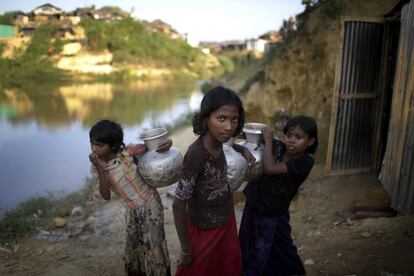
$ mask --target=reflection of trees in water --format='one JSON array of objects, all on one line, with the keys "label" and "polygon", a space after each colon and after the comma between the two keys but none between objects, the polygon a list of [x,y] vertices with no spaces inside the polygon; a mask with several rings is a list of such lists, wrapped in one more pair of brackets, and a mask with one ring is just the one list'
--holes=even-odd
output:
[{"label": "reflection of trees in water", "polygon": [[41,125],[50,128],[55,128],[64,125],[68,125],[70,121],[63,98],[56,92],[56,88],[50,87],[41,86],[28,90],[10,89],[1,91],[0,103],[11,105],[17,108],[18,112],[15,116],[9,118],[9,121],[14,124],[19,124],[35,120]]},{"label": "reflection of trees in water", "polygon": [[27,113],[32,111],[33,107],[32,103],[28,97],[23,93],[18,93],[14,90],[9,89],[0,90],[0,112],[1,118],[6,118],[4,119],[12,120],[18,116],[22,113]]},{"label": "reflection of trees in water", "polygon": [[89,113],[87,119],[83,122],[89,125],[102,118],[108,117],[120,121],[125,125],[134,125],[142,122],[147,115],[149,113],[153,111],[162,111],[173,105],[178,100],[189,96],[192,91],[194,91],[195,87],[194,83],[190,83],[172,83],[161,86],[147,86],[143,87],[135,85],[115,85],[112,87],[113,97],[112,101],[107,102],[97,99],[93,99],[89,104]]},{"label": "reflection of trees in water", "polygon": [[39,124],[48,128],[57,128],[64,125],[65,126],[70,125],[72,120],[69,114],[63,97],[58,93],[56,87],[50,91],[51,92],[43,96],[31,92],[34,105],[35,109],[34,114],[36,120]]},{"label": "reflection of trees in water", "polygon": [[69,125],[72,121],[80,121],[88,126],[101,118],[113,118],[128,126],[140,123],[151,112],[165,110],[173,105],[177,100],[188,97],[195,90],[196,86],[194,82],[165,82],[163,83],[131,83],[126,85],[101,83],[74,85],[58,87],[38,86],[23,90],[12,90],[0,91],[0,106],[7,106],[19,110],[15,116],[8,118],[14,124],[36,120],[40,125],[50,128]]}]

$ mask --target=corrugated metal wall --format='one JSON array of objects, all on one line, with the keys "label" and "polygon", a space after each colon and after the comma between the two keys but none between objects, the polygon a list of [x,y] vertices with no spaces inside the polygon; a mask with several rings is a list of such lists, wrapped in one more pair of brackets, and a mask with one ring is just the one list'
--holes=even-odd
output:
[{"label": "corrugated metal wall", "polygon": [[345,21],[343,39],[342,53],[340,73],[341,74],[336,99],[338,101],[336,105],[336,122],[330,169],[331,172],[338,171],[347,171],[350,173],[357,169],[370,170],[372,166],[372,144],[375,126],[375,115],[377,103],[377,99],[379,95],[379,83],[383,50],[384,28],[384,24],[376,22]]},{"label": "corrugated metal wall", "polygon": [[388,191],[390,195],[392,203],[392,207],[405,214],[410,214],[414,213],[414,98],[413,94],[414,88],[414,1],[412,0],[403,7],[401,15],[401,26],[397,67],[395,77],[394,89],[390,123],[389,128],[386,151],[380,176],[380,180]]}]

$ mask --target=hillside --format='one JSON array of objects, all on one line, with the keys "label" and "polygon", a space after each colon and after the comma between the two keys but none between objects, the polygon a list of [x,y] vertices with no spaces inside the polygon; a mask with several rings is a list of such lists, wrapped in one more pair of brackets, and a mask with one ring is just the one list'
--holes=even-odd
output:
[{"label": "hillside", "polygon": [[[32,21],[36,28],[32,35],[17,36],[0,41],[0,66],[2,70],[9,73],[0,77],[0,82],[4,85],[17,85],[23,81],[33,81],[47,75],[52,80],[60,80],[59,75],[79,76],[79,74],[102,75],[111,80],[124,80],[138,78],[174,78],[182,76],[201,79],[206,79],[222,71],[224,66],[216,56],[202,53],[199,49],[192,47],[167,24],[159,20],[151,23],[129,18],[110,21],[97,20],[86,17],[77,25],[68,25],[65,20],[53,21],[42,23]],[[31,65],[42,62],[43,66],[35,67]]]},{"label": "hillside", "polygon": [[[382,16],[395,6],[397,0],[362,1],[352,0],[329,0],[308,9],[303,13],[297,16],[297,30],[289,34],[285,40],[278,44],[266,64],[249,75],[248,89],[243,98],[246,107],[247,119],[272,123],[276,112],[281,107],[287,108],[290,114],[306,114],[316,118],[320,132],[320,149],[317,155],[320,162],[325,160],[329,128],[332,98],[335,75],[335,68],[341,36],[341,17],[353,17],[376,18]],[[240,91],[240,85],[230,80],[228,83],[230,87]]]}]

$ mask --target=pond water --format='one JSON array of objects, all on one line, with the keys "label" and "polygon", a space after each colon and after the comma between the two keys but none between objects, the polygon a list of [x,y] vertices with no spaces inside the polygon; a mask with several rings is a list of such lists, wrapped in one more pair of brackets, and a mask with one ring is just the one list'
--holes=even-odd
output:
[{"label": "pond water", "polygon": [[95,83],[54,87],[40,85],[36,88],[23,90],[13,89],[0,90],[0,211],[14,206],[25,199],[50,193],[57,194],[70,192],[81,188],[89,174],[90,165],[88,155],[90,151],[89,138],[89,129],[98,120],[104,118],[115,119],[123,125],[125,134],[124,143],[139,142],[138,135],[145,129],[162,126],[172,127],[182,121],[199,107],[202,96],[197,83],[178,82],[135,82],[126,84]]}]

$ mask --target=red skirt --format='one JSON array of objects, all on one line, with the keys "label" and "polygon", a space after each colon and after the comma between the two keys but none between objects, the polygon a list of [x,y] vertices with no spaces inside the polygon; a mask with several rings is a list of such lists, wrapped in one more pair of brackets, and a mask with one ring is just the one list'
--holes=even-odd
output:
[{"label": "red skirt", "polygon": [[206,230],[199,229],[189,221],[188,225],[192,254],[192,261],[191,266],[185,269],[177,269],[176,276],[201,276],[205,275],[226,276],[241,276],[241,253],[239,240],[237,234],[237,227],[234,213],[230,220],[224,225],[220,227]]}]

